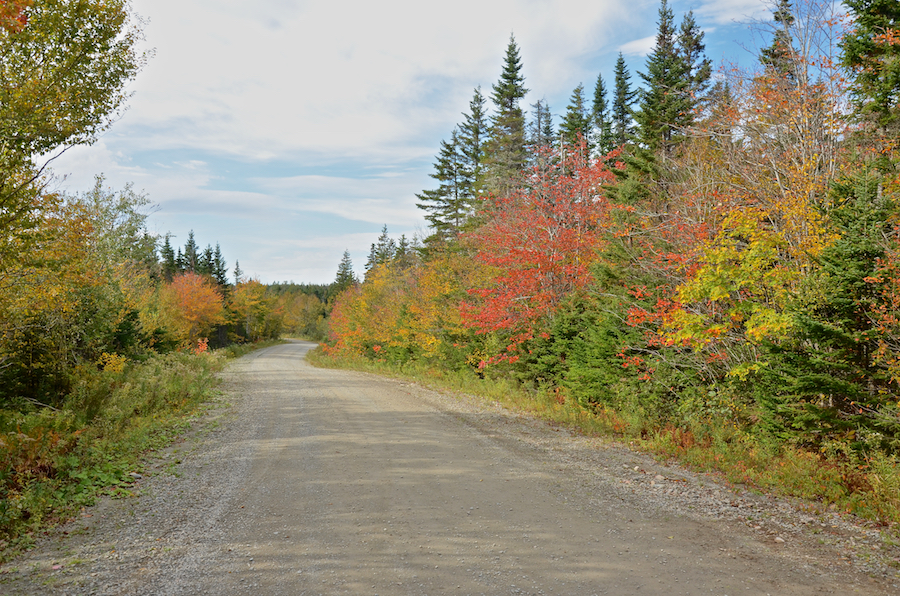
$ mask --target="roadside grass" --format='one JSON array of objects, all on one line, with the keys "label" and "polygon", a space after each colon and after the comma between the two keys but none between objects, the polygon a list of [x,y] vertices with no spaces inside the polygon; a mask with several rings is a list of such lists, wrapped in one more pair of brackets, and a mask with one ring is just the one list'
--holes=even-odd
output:
[{"label": "roadside grass", "polygon": [[25,413],[0,409],[0,562],[7,561],[32,545],[37,537],[76,515],[81,508],[90,505],[101,495],[128,496],[136,474],[143,470],[142,461],[148,453],[168,445],[206,410],[215,394],[219,381],[217,375],[227,360],[279,341],[237,346],[202,354],[174,353],[153,356],[143,362],[116,361],[112,365],[83,367],[76,371],[72,391],[59,409],[45,408]]},{"label": "roadside grass", "polygon": [[894,534],[900,527],[900,457],[878,453],[857,459],[840,452],[834,454],[818,453],[753,435],[745,429],[708,420],[677,425],[654,418],[646,412],[599,406],[587,408],[558,391],[526,390],[509,380],[480,378],[473,373],[430,368],[420,364],[397,365],[365,358],[327,355],[318,349],[307,354],[310,363],[321,367],[356,370],[415,381],[427,387],[472,395],[500,403],[511,409],[562,425],[588,436],[611,438],[648,453],[661,460],[674,460],[695,471],[711,473],[731,484],[755,491],[806,500],[811,512],[824,513],[828,511],[852,514],[871,521]]}]

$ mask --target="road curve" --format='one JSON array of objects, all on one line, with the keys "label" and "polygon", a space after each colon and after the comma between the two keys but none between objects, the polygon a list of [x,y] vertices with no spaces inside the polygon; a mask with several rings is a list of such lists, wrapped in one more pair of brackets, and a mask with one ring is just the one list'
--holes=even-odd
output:
[{"label": "road curve", "polygon": [[[259,351],[232,364],[225,375],[230,405],[220,410],[216,422],[161,458],[156,475],[143,479],[139,499],[104,503],[64,539],[40,547],[0,589],[13,594],[305,595],[324,594],[433,595],[519,594],[542,595],[758,595],[887,594],[881,584],[800,564],[779,546],[763,546],[723,522],[694,519],[635,500],[600,476],[566,474],[564,458],[527,440],[534,428],[511,417],[454,413],[430,392],[405,383],[359,373],[317,369],[305,363],[304,355],[314,344],[295,342]],[[610,450],[611,466],[621,467],[622,453]]]}]

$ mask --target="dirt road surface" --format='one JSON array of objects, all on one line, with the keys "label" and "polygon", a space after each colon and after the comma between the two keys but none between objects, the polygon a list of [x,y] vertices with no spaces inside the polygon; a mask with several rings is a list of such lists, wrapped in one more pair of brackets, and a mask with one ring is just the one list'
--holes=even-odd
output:
[{"label": "dirt road surface", "polygon": [[23,558],[0,569],[0,593],[20,595],[67,594],[366,595],[747,595],[900,594],[897,575],[860,572],[887,548],[873,529],[844,527],[834,516],[807,515],[778,500],[724,488],[709,480],[602,441],[578,436],[492,405],[435,393],[404,382],[357,373],[312,368],[302,357],[314,344],[295,342],[254,353],[229,366],[223,404],[197,425],[194,433],[164,453],[135,484],[136,498],[104,501]]}]

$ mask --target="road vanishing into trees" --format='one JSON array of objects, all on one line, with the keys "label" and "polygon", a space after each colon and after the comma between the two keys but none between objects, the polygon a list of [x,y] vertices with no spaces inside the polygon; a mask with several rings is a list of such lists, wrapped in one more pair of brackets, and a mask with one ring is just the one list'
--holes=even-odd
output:
[{"label": "road vanishing into trees", "polygon": [[[677,487],[699,482],[694,475],[661,465],[621,447],[582,437],[489,404],[438,394],[407,383],[360,373],[313,368],[303,357],[315,344],[295,342],[256,352],[229,366],[224,404],[187,439],[167,451],[138,483],[140,497],[108,501],[89,511],[60,538],[49,541],[18,563],[0,592],[15,594],[133,594],[298,595],[329,594],[431,595],[521,594],[540,595],[758,595],[889,594],[890,587],[816,555],[800,537],[776,541],[732,519],[717,519],[700,511],[689,517],[650,497],[661,490],[678,503]],[[725,488],[704,487],[728,502]]]}]

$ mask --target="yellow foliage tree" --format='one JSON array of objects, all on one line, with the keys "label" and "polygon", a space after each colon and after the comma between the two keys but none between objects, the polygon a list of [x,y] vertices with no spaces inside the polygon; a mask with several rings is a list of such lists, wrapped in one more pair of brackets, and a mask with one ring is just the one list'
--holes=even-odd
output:
[{"label": "yellow foliage tree", "polygon": [[200,339],[208,336],[215,327],[225,322],[225,311],[223,299],[213,282],[209,279],[194,273],[187,272],[175,277],[172,282],[160,287],[160,306],[164,313],[163,321],[183,348],[195,347]]},{"label": "yellow foliage tree", "polygon": [[269,337],[277,337],[281,331],[283,314],[276,306],[275,301],[266,296],[266,287],[257,280],[253,279],[240,282],[230,296],[229,309],[233,323],[241,330],[241,336],[250,341],[256,341]]}]

